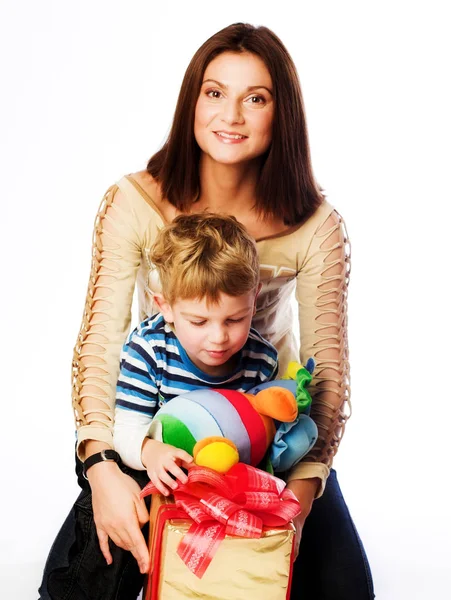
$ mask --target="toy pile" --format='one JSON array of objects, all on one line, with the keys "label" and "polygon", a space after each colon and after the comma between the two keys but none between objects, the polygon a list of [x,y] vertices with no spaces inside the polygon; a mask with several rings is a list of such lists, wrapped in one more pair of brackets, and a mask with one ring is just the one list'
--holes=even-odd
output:
[{"label": "toy pile", "polygon": [[311,402],[307,387],[311,380],[314,363],[310,359],[305,366],[291,362],[284,378],[263,384],[245,393],[228,390],[203,389],[189,392],[164,404],[154,417],[149,434],[153,438],[183,449],[194,457],[195,466],[188,470],[188,484],[180,485],[171,499],[160,496],[151,482],[142,490],[141,497],[152,494],[150,539],[151,567],[145,600],[176,599],[191,597],[272,600],[289,598],[295,529],[291,521],[301,511],[296,498],[274,474],[287,471],[312,449],[317,437],[317,427],[308,415]]}]

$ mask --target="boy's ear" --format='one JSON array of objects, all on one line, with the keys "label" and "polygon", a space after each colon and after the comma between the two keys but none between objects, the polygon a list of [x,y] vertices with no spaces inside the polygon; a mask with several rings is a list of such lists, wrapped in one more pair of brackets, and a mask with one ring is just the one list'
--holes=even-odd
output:
[{"label": "boy's ear", "polygon": [[153,298],[164,318],[167,323],[173,323],[174,321],[172,309],[170,305],[162,294],[158,293],[154,293]]}]

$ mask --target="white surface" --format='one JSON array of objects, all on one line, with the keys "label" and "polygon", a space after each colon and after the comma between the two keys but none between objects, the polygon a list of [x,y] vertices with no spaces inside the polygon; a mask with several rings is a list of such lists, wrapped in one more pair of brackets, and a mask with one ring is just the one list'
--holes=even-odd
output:
[{"label": "white surface", "polygon": [[162,142],[170,124],[182,75],[193,53],[206,38],[225,25],[240,20],[269,26],[282,38],[298,66],[306,104],[315,173],[346,220],[354,249],[350,294],[350,334],[354,412],[336,462],[344,495],[364,541],[371,564],[378,598],[385,600],[443,598],[448,589],[449,523],[441,486],[446,474],[449,422],[449,330],[445,291],[449,268],[445,261],[450,196],[449,185],[450,93],[445,2],[237,2],[155,3],[148,1],[3,1],[0,8],[1,112],[2,211],[1,215],[2,317],[1,361],[3,410],[1,427],[2,485],[0,570],[0,597],[21,600],[33,599],[49,547],[77,493],[73,470],[73,428],[70,404],[70,360],[81,317],[89,270],[91,230],[98,204],[105,189],[124,173],[140,169]]}]

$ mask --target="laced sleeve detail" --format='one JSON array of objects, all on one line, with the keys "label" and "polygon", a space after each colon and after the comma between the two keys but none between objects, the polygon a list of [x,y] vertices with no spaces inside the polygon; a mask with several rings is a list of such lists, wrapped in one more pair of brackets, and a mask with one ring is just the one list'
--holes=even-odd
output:
[{"label": "laced sleeve detail", "polygon": [[322,478],[324,484],[343,435],[346,423],[351,413],[350,396],[350,380],[347,329],[347,298],[350,269],[350,245],[344,221],[337,212],[333,211],[315,232],[297,276],[296,295],[299,311],[301,350],[301,360],[304,364],[309,357],[314,357],[316,366],[310,389],[313,400],[310,414],[318,426],[318,439],[314,447],[292,472],[289,478],[318,476]]},{"label": "laced sleeve detail", "polygon": [[73,353],[72,370],[72,401],[77,431],[77,452],[83,460],[83,442],[90,439],[106,442],[113,448],[112,431],[114,412],[116,382],[118,377],[120,351],[130,327],[132,297],[138,269],[140,264],[141,252],[137,228],[134,222],[135,215],[117,186],[111,186],[103,198],[95,220],[92,245],[92,262],[82,322]]}]

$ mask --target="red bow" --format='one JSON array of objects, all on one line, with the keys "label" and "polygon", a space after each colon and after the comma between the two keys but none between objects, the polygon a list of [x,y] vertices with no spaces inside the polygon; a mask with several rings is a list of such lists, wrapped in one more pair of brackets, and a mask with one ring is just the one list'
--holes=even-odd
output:
[{"label": "red bow", "polygon": [[[194,522],[179,544],[177,552],[188,567],[200,579],[205,572],[225,535],[230,535],[249,538],[261,538],[264,527],[277,527],[285,525],[300,513],[300,505],[293,493],[285,487],[285,482],[265,472],[243,463],[237,463],[224,476],[210,469],[196,466],[189,469],[187,484],[180,484],[174,495],[176,508],[183,510]],[[149,494],[160,493],[150,481],[141,492],[141,499]]]}]

